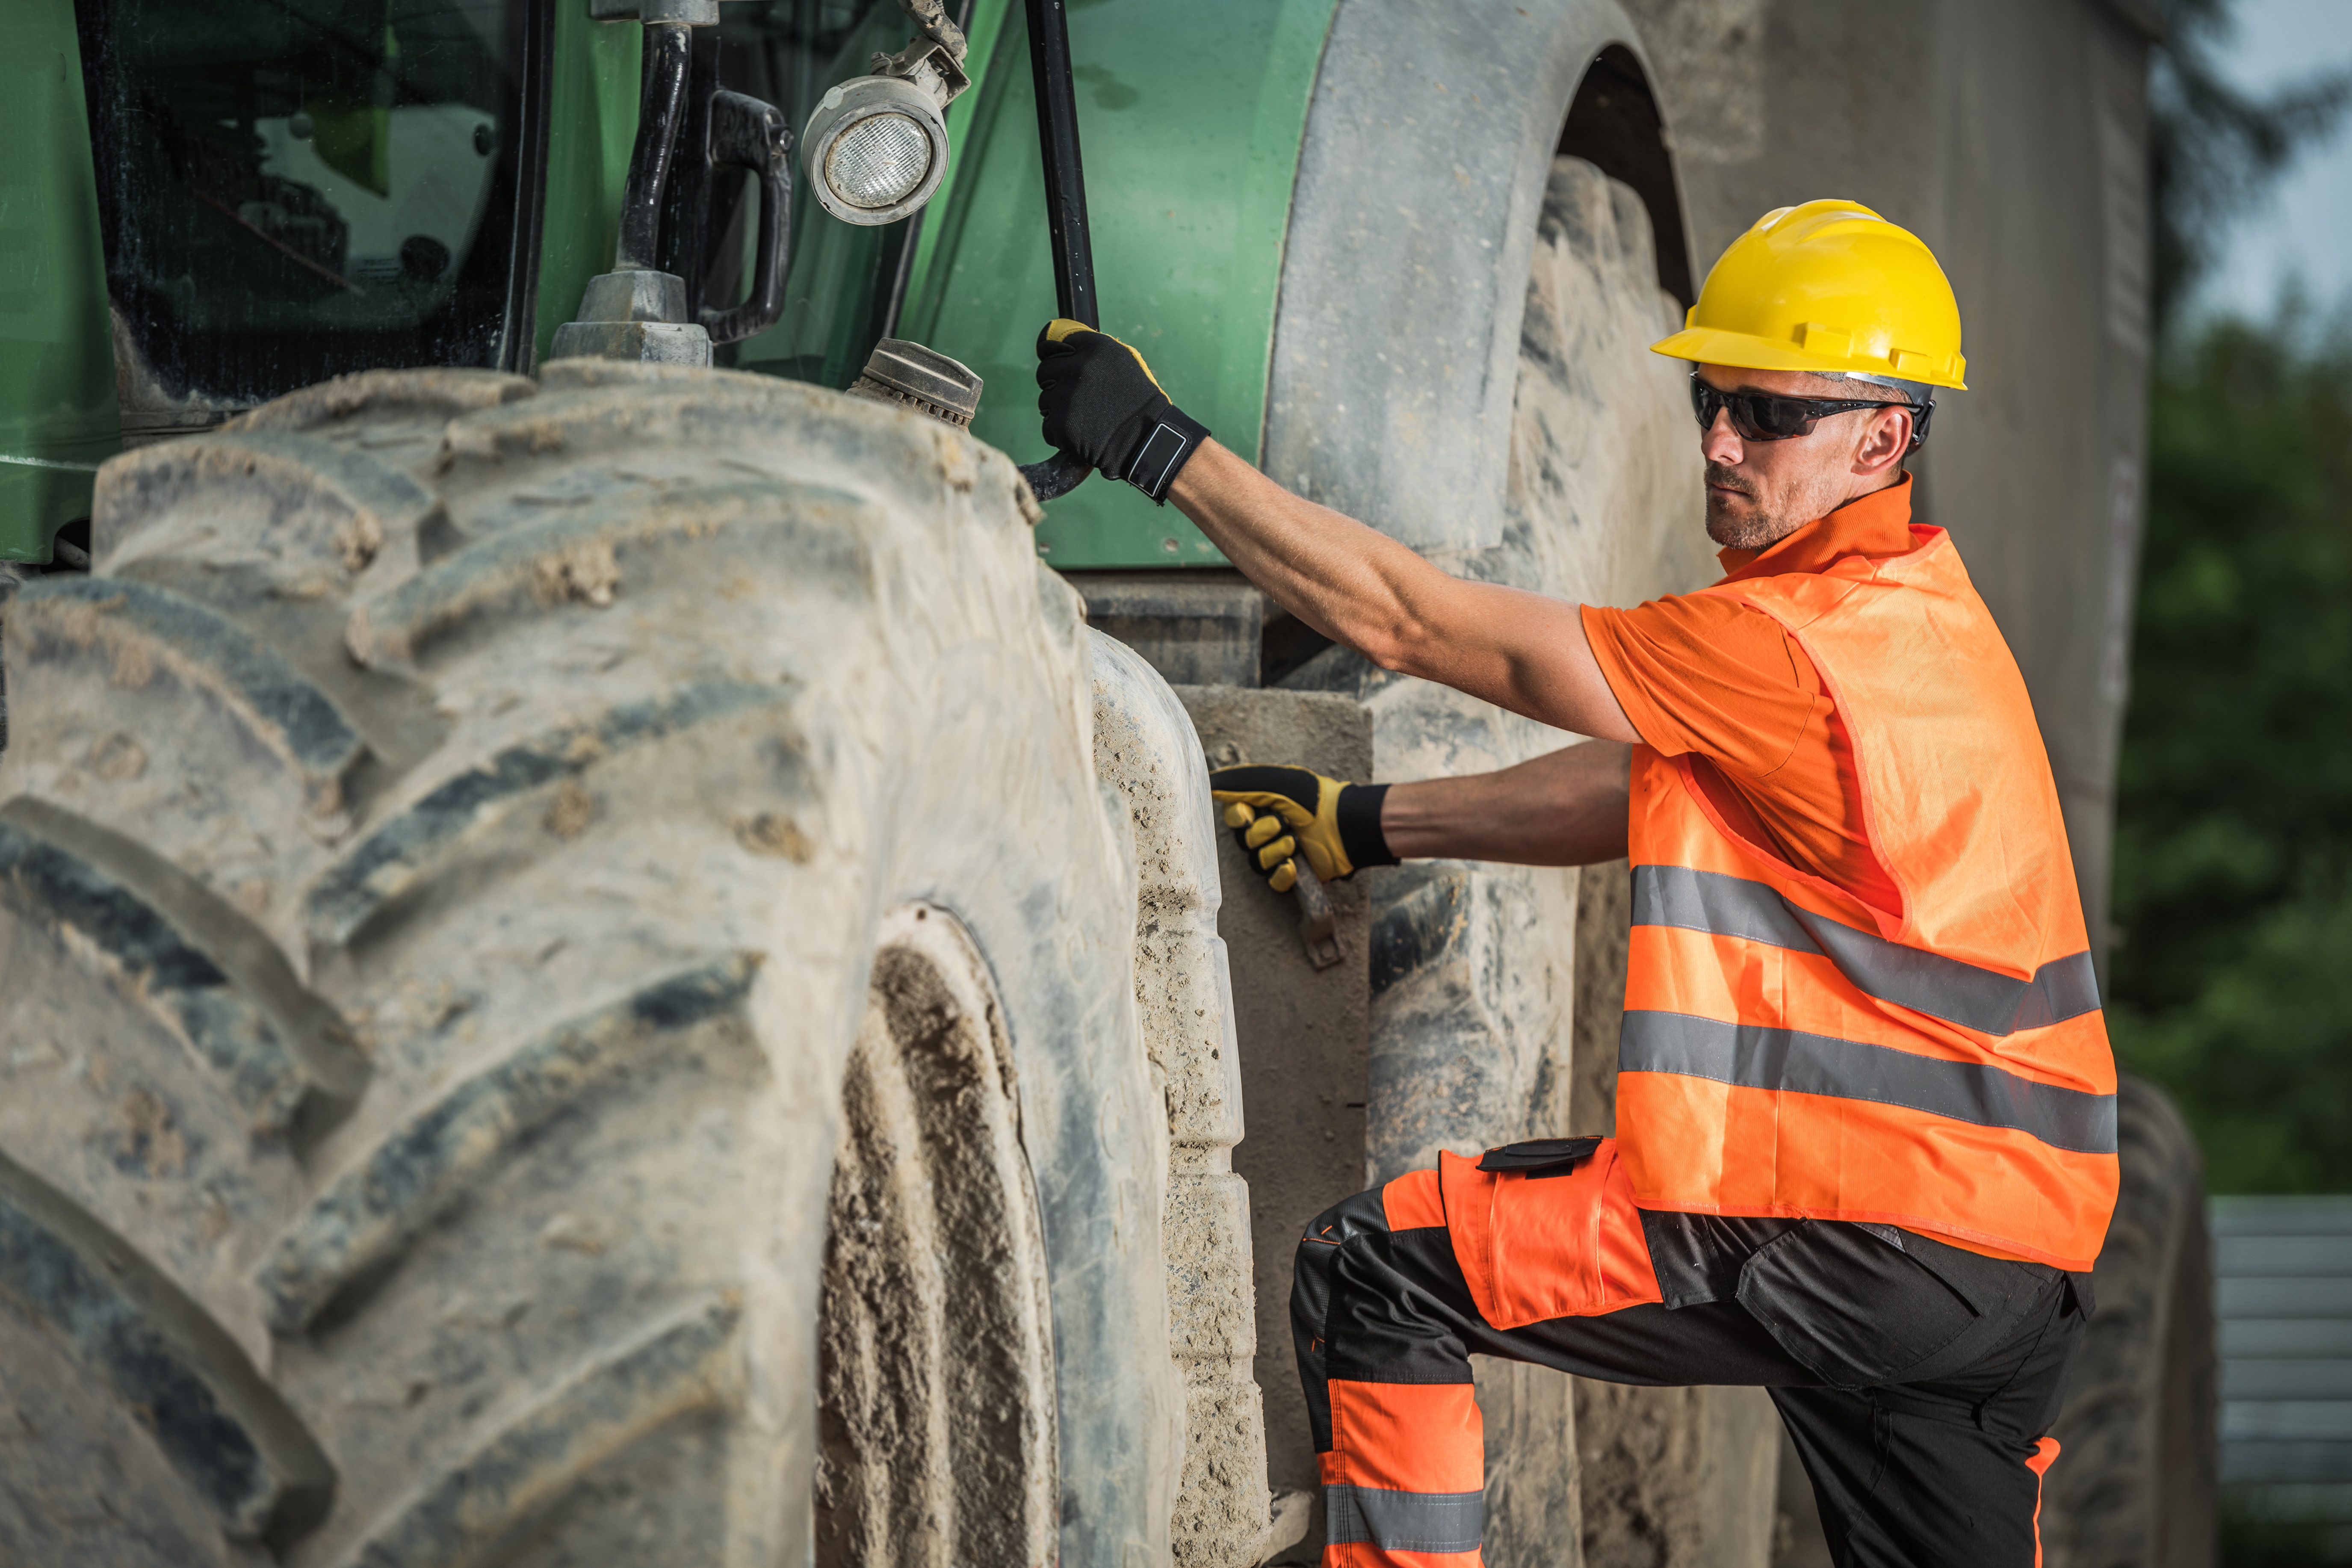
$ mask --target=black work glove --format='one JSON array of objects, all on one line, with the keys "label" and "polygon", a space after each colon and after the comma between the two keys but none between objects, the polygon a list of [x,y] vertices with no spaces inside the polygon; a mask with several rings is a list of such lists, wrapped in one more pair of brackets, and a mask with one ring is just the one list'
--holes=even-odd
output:
[{"label": "black work glove", "polygon": [[1325,880],[1345,879],[1361,867],[1397,864],[1381,827],[1381,808],[1389,785],[1358,785],[1325,777],[1302,767],[1240,764],[1211,773],[1213,798],[1222,805],[1221,819],[1234,831],[1244,853],[1277,893],[1288,890],[1297,879],[1291,858],[1303,852],[1318,877]]},{"label": "black work glove", "polygon": [[1174,407],[1139,353],[1118,340],[1067,319],[1055,319],[1042,331],[1037,343],[1039,401],[1045,441],[1058,450],[1071,453],[1108,477],[1125,479],[1160,505],[1182,466],[1210,435],[1206,427]]}]

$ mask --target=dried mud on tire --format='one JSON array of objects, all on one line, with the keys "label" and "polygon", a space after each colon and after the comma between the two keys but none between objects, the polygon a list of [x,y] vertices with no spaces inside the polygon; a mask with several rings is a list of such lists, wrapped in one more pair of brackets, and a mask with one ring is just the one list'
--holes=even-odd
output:
[{"label": "dried mud on tire", "polygon": [[[8,605],[10,745],[0,760],[0,1367],[20,1434],[0,1485],[0,1558],[87,1564],[753,1564],[800,1561],[817,1532],[821,1306],[874,1291],[878,1264],[824,1286],[828,1213],[889,1211],[919,1243],[932,1223],[869,1180],[834,1181],[837,1148],[876,1169],[877,1127],[940,1127],[940,1111],[843,1125],[843,1078],[879,1037],[993,1131],[986,1203],[958,1253],[1007,1270],[982,1316],[1011,1348],[924,1383],[898,1420],[948,1430],[961,1387],[1018,1429],[1013,1460],[961,1477],[950,1448],[925,1449],[933,1544],[960,1562],[1108,1561],[1166,1546],[1143,1480],[1173,1467],[1156,1101],[1131,1010],[1133,872],[1090,765],[1085,651],[1066,589],[1039,578],[1014,469],[999,453],[921,417],[765,378],[558,362],[541,384],[481,372],[369,373],[280,399],[210,437],[141,449],[100,475],[93,574],[31,583]],[[859,1442],[827,1444],[835,1505],[900,1442],[865,1405]],[[877,1037],[869,982],[885,950],[898,1011]]]}]

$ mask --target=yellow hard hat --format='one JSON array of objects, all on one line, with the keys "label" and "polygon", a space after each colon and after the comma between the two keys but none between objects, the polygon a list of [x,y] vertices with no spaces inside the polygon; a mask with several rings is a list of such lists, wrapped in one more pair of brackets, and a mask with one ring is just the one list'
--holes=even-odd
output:
[{"label": "yellow hard hat", "polygon": [[1654,352],[1683,360],[1747,368],[1879,376],[1965,390],[1960,318],[1950,285],[1927,247],[1914,235],[1856,203],[1824,199],[1769,212],[1726,250],[1709,273],[1682,331],[1652,345]]}]

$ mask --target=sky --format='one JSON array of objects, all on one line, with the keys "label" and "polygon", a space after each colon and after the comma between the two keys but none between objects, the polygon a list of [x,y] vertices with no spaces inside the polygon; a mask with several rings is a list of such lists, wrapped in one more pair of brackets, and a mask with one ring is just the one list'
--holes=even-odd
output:
[{"label": "sky", "polygon": [[[2347,114],[2329,141],[2308,149],[2276,184],[2273,195],[2240,220],[2223,258],[2199,294],[2200,305],[2261,317],[2269,314],[2284,279],[2299,272],[2316,304],[2352,309],[2352,114]],[[2237,31],[2221,63],[2239,86],[2261,90],[2320,70],[2352,64],[2352,0],[2237,0]]]}]

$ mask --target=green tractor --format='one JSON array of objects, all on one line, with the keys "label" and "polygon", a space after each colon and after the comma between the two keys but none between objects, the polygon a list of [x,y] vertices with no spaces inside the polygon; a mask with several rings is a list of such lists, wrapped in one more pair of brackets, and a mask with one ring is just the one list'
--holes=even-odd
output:
[{"label": "green tractor", "polygon": [[[20,1433],[0,1489],[0,1561],[147,1568],[968,1563],[1223,1568],[1316,1560],[1324,1528],[1284,1306],[1297,1227],[1336,1197],[1454,1150],[1609,1123],[1625,873],[1436,864],[1367,873],[1302,912],[1248,876],[1211,815],[1202,755],[1396,778],[1520,761],[1564,738],[1367,664],[1263,600],[1183,519],[1041,449],[1029,387],[1039,325],[1072,314],[1128,338],[1226,446],[1466,574],[1622,604],[1708,581],[1679,374],[1645,351],[1752,209],[1834,188],[1901,216],[1950,258],[1990,390],[1943,415],[1919,484],[1938,521],[1962,526],[2045,716],[2086,889],[2104,887],[2116,626],[2126,618],[2146,358],[2129,268],[2147,36],[2113,0],[1998,0],[1889,20],[1864,5],[1604,0],[15,0],[1,21],[0,202],[0,1390]],[[1766,1568],[1820,1544],[1760,1394],[1712,1389],[1670,1404],[1507,1367],[1489,1377],[1488,1563],[1663,1561]],[[2210,1502],[2210,1327],[2194,1152],[2159,1097],[2131,1088],[2124,1110],[2126,1199],[2043,1524],[2054,1564],[2179,1563]],[[1883,128],[1920,112],[1980,132],[2018,188],[1901,163]],[[2004,77],[1996,114],[1969,96],[2022,36],[2074,98]],[[2061,321],[2011,285],[2027,230],[2071,309]],[[1858,79],[1893,95],[1824,110],[1829,87]]]}]

